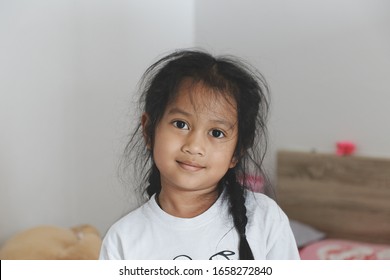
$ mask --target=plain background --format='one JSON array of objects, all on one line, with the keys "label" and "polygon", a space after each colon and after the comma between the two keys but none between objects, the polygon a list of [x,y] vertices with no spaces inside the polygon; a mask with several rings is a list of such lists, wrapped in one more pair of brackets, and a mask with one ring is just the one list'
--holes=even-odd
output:
[{"label": "plain background", "polygon": [[37,225],[48,224],[67,227],[87,222],[97,227],[103,235],[113,222],[135,206],[135,200],[126,194],[131,187],[118,181],[118,164],[129,133],[135,121],[132,107],[138,80],[146,67],[158,58],[176,48],[201,47],[215,54],[234,54],[251,62],[264,74],[271,88],[272,104],[269,125],[270,144],[265,164],[274,182],[276,150],[285,149],[334,153],[336,140],[350,140],[356,142],[358,155],[382,157],[390,157],[390,111],[390,3],[386,0],[331,0],[327,1],[289,0],[117,0],[113,1],[89,0],[0,0],[0,244],[18,231]]}]

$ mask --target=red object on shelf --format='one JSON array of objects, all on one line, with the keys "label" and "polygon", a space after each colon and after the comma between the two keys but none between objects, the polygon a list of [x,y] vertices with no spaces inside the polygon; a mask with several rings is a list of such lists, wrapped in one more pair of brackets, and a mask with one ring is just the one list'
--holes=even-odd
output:
[{"label": "red object on shelf", "polygon": [[356,146],[353,142],[349,141],[340,141],[336,143],[337,151],[336,149],[336,154],[342,156],[351,155],[355,152],[356,148]]}]

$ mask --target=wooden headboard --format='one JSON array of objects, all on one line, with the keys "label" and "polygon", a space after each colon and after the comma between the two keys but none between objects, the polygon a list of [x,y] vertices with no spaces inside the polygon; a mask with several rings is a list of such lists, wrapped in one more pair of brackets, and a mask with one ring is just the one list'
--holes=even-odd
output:
[{"label": "wooden headboard", "polygon": [[290,218],[313,226],[327,233],[329,238],[344,238],[355,240],[390,244],[390,159],[385,159],[351,156],[343,157],[327,154],[281,151],[277,155],[277,187],[276,192],[278,202]]}]

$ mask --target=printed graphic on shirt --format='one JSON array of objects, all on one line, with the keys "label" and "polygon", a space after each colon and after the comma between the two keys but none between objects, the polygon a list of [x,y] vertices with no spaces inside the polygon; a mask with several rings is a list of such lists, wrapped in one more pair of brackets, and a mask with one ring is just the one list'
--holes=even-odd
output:
[{"label": "printed graphic on shirt", "polygon": [[[235,255],[236,254],[232,251],[228,250],[224,250],[224,251],[219,252],[213,255],[208,259],[211,260],[232,260],[228,257]],[[174,258],[173,260],[191,260],[193,259],[189,256],[184,254],[183,255],[179,255]]]}]

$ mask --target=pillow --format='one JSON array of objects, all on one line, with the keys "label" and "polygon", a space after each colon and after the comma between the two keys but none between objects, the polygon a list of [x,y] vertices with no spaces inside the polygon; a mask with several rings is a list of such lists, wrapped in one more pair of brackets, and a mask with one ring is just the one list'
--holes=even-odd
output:
[{"label": "pillow", "polygon": [[301,248],[309,244],[322,239],[325,238],[325,233],[312,227],[308,225],[295,220],[290,220],[290,225],[296,241],[298,248]]},{"label": "pillow", "polygon": [[313,243],[300,250],[300,255],[302,260],[390,260],[390,245],[386,244],[373,244],[347,240],[335,239],[325,239],[320,241]]}]

